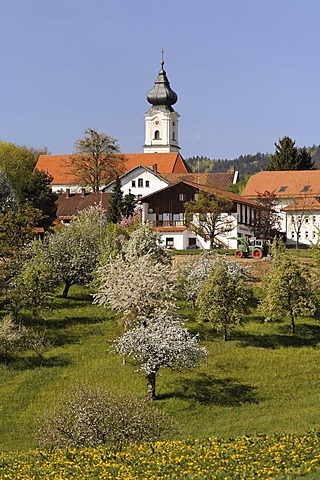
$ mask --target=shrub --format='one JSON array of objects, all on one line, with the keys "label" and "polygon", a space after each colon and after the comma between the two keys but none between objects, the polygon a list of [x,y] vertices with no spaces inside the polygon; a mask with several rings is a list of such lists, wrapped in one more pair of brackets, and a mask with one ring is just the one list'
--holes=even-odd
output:
[{"label": "shrub", "polygon": [[95,388],[79,386],[69,396],[44,417],[39,420],[38,441],[41,446],[48,447],[69,447],[102,445],[107,444],[120,446],[127,443],[136,442],[154,441],[171,436],[177,429],[173,420],[162,412],[141,401],[127,395],[113,395],[100,388]]}]

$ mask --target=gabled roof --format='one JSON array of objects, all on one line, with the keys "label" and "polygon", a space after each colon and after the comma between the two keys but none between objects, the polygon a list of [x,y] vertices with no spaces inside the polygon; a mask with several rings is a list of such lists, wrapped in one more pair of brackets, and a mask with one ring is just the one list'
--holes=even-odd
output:
[{"label": "gabled roof", "polygon": [[302,171],[265,171],[254,174],[248,181],[241,195],[251,198],[257,198],[258,193],[263,193],[266,191],[272,192],[279,198],[306,197],[313,197],[320,196],[320,170],[306,170]]},{"label": "gabled roof", "polygon": [[84,194],[82,193],[72,194],[64,193],[60,194],[56,202],[57,208],[57,219],[70,219],[76,217],[78,213],[82,210],[91,206],[95,206],[101,204],[104,209],[108,208],[111,193],[103,193],[88,193]]},{"label": "gabled roof", "polygon": [[175,173],[163,174],[162,177],[167,180],[172,184],[181,182],[182,181],[189,181],[195,183],[199,185],[203,185],[211,187],[215,187],[221,189],[226,190],[234,181],[235,172],[211,172],[209,173],[187,173],[189,174],[181,173]]},{"label": "gabled roof", "polygon": [[320,210],[320,203],[316,198],[312,198],[308,197],[306,198],[299,198],[282,209],[283,211],[292,212],[304,212],[309,211]]},{"label": "gabled roof", "polygon": [[[188,173],[190,170],[180,154],[181,153],[149,153],[127,154],[122,154],[125,158],[124,168],[128,171],[140,165],[142,165],[152,169],[160,174],[173,173]],[[71,155],[41,155],[38,160],[35,168],[44,171],[53,177],[52,185],[77,185],[80,183],[78,177],[70,173],[70,167],[67,166]]]},{"label": "gabled roof", "polygon": [[255,201],[248,199],[234,193],[225,190],[198,184],[184,180],[184,181],[179,182],[164,188],[158,191],[145,196],[140,199],[142,201],[148,201],[151,197],[155,196],[161,192],[168,191],[168,192],[175,187],[180,184],[185,184],[195,188],[195,189],[209,193],[222,198],[228,199],[231,201],[247,205],[255,206],[257,205]]},{"label": "gabled roof", "polygon": [[[137,166],[126,172],[118,178],[123,179],[124,179],[128,176],[133,172],[138,171],[136,170],[142,169],[145,171],[147,171],[156,177],[168,184],[170,183],[166,178],[165,176],[160,174],[152,169],[147,167],[143,165],[137,165]],[[115,180],[113,180],[113,181],[106,185],[102,190],[103,190],[109,187],[115,183]]]}]

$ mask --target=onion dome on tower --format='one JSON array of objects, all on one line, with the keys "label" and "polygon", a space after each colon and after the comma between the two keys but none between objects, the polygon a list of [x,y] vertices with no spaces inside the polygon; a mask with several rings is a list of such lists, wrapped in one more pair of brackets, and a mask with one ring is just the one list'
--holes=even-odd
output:
[{"label": "onion dome on tower", "polygon": [[178,124],[180,115],[171,107],[177,102],[178,97],[171,87],[164,69],[163,52],[162,53],[161,67],[153,87],[147,94],[147,100],[152,106],[145,115],[145,140],[144,153],[171,152],[179,152],[180,149],[178,139]]},{"label": "onion dome on tower", "polygon": [[177,102],[178,98],[177,94],[173,91],[171,87],[167,77],[166,72],[163,67],[165,61],[161,60],[161,68],[156,79],[155,84],[152,89],[148,92],[147,97],[148,102],[154,106],[159,105],[170,107],[169,108]]}]

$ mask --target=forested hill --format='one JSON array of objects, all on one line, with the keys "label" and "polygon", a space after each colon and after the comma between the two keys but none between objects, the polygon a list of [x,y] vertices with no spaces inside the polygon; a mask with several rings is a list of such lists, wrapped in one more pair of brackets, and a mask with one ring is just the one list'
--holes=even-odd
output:
[{"label": "forested hill", "polygon": [[[269,154],[259,153],[253,154],[241,155],[237,158],[231,160],[223,159],[213,159],[203,156],[198,156],[190,157],[185,159],[193,172],[201,171],[199,172],[227,172],[231,166],[234,166],[242,178],[246,175],[251,175],[255,173],[266,169],[269,162]],[[307,149],[311,155],[315,165],[315,168],[320,169],[320,145],[314,145],[311,147],[307,147]]]}]

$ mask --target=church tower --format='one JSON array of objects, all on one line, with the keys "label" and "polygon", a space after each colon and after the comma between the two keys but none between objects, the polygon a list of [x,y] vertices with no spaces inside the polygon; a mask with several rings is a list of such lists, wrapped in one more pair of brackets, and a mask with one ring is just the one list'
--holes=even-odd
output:
[{"label": "church tower", "polygon": [[180,115],[171,107],[178,101],[178,96],[171,88],[164,67],[163,57],[161,63],[161,68],[159,72],[154,86],[147,95],[147,100],[152,106],[145,115],[145,138],[144,153],[158,153],[179,152],[180,149],[178,141],[178,124]]}]

